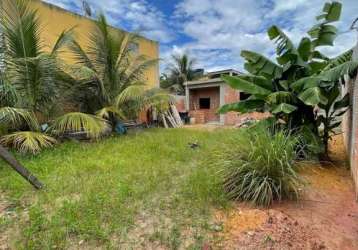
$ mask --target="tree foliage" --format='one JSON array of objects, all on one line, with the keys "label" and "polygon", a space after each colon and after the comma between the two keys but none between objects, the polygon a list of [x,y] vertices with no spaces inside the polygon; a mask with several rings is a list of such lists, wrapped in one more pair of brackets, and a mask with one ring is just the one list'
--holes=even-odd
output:
[{"label": "tree foliage", "polygon": [[[276,43],[277,63],[257,53],[250,51],[242,51],[241,55],[246,60],[245,67],[248,73],[234,77],[228,76],[223,76],[223,80],[233,88],[250,94],[249,99],[238,103],[224,105],[219,111],[223,113],[230,111],[237,111],[243,113],[254,111],[266,111],[272,113],[276,118],[284,120],[292,128],[297,128],[308,125],[316,135],[321,136],[322,141],[326,146],[326,153],[329,135],[340,123],[338,117],[342,115],[348,105],[347,96],[343,97],[340,91],[340,84],[344,82],[344,76],[354,74],[358,66],[358,62],[352,60],[352,49],[334,58],[330,58],[320,52],[320,46],[333,46],[337,33],[337,28],[332,24],[340,19],[342,4],[338,2],[325,3],[321,16],[316,17],[318,22],[307,32],[308,36],[302,38],[297,47],[279,27],[273,26],[268,29],[268,37]],[[319,114],[314,113],[317,106],[320,110]],[[322,124],[324,128],[322,133],[318,130]]]},{"label": "tree foliage", "polygon": [[93,139],[97,139],[104,134],[108,130],[109,126],[107,122],[103,119],[97,116],[84,113],[76,112],[71,112],[57,118],[52,124],[50,128],[51,133],[58,135],[74,132],[85,132],[89,138]]},{"label": "tree foliage", "polygon": [[[87,38],[87,46],[83,48],[73,35],[75,28],[61,32],[53,45],[46,44],[41,38],[43,27],[37,11],[28,0],[4,0],[6,7],[1,9],[1,23],[2,35],[0,39],[1,68],[0,75],[0,114],[1,132],[6,134],[0,142],[23,152],[29,152],[36,153],[43,148],[54,144],[55,140],[46,133],[57,136],[71,132],[84,132],[92,139],[98,139],[104,132],[109,130],[109,120],[112,126],[119,119],[136,118],[141,110],[150,106],[169,108],[170,95],[161,90],[149,90],[145,84],[145,71],[156,64],[158,60],[152,60],[140,54],[136,45],[140,38],[137,34],[132,34],[115,30],[109,26],[104,15],[100,13],[93,23],[93,28]],[[60,58],[64,48],[69,49],[76,61],[75,65],[70,65]],[[75,112],[63,114],[61,107],[72,103],[77,104]],[[45,131],[46,126],[50,127]]]},{"label": "tree foliage", "polygon": [[88,46],[85,50],[76,40],[71,44],[70,48],[75,56],[76,64],[82,67],[81,71],[87,73],[81,75],[79,80],[75,87],[74,97],[81,105],[82,111],[93,113],[104,107],[113,106],[115,100],[118,95],[128,87],[134,84],[143,83],[144,79],[145,70],[157,63],[157,60],[153,60],[146,57],[133,50],[133,45],[137,43],[139,38],[137,34],[131,34],[123,32],[113,32],[108,24],[104,15],[100,14],[88,38]]},{"label": "tree foliage", "polygon": [[180,94],[184,94],[185,89],[183,84],[187,81],[191,81],[195,79],[199,76],[197,71],[194,68],[195,63],[195,59],[191,58],[188,54],[185,53],[181,54],[174,54],[170,57],[172,62],[169,65],[167,71],[168,71],[167,75],[166,73],[162,74],[160,83],[161,87],[165,89],[169,89],[173,92]]},{"label": "tree foliage", "polygon": [[18,99],[17,105],[21,107],[25,107],[35,112],[42,112],[49,106],[57,102],[59,95],[59,87],[62,83],[62,79],[60,75],[65,73],[58,67],[57,58],[57,54],[72,38],[72,30],[64,31],[58,38],[54,46],[50,52],[45,52],[45,46],[41,38],[41,34],[42,26],[36,10],[31,9],[29,1],[23,0],[18,0],[12,1],[6,0],[6,7],[2,11],[2,24],[6,46],[5,55],[5,61],[6,75],[9,81],[15,88],[21,98]]},{"label": "tree foliage", "polygon": [[53,146],[57,143],[56,139],[52,137],[40,132],[28,131],[20,131],[14,132],[6,135],[0,138],[0,143],[4,145],[12,147],[22,153],[29,153],[36,154],[40,152],[43,148],[49,148]]}]

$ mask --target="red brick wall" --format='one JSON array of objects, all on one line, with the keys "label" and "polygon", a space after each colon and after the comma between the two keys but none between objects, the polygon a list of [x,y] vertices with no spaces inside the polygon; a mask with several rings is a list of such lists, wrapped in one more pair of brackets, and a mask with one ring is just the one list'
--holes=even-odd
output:
[{"label": "red brick wall", "polygon": [[[209,87],[211,88],[191,89],[190,92],[190,108],[189,106],[190,112],[190,116],[195,118],[196,122],[196,123],[200,124],[201,123],[205,123],[215,121],[219,121],[219,116],[217,113],[217,109],[219,108],[220,104],[220,91],[219,87]],[[201,98],[210,98],[210,109],[200,109],[199,102],[200,97]]]},{"label": "red brick wall", "polygon": [[203,110],[193,110],[189,112],[190,117],[191,117],[195,119],[195,124],[202,124],[206,123],[205,118],[205,111]]},{"label": "red brick wall", "polygon": [[[258,120],[267,118],[271,115],[268,113],[263,113],[255,112],[244,114],[240,114],[237,112],[230,112],[225,115],[225,122],[224,120],[225,125],[235,125],[239,123],[243,120],[249,117]],[[225,86],[225,93],[224,100],[226,104],[240,101],[240,95],[239,91],[233,89],[228,86]]]},{"label": "red brick wall", "polygon": [[[233,103],[236,102],[240,101],[240,96],[239,91],[236,90],[226,85],[224,87],[224,100],[225,104]],[[230,112],[226,114],[225,115],[224,124],[227,125],[234,125],[238,123],[240,118],[239,119],[239,114],[236,112]]]},{"label": "red brick wall", "polygon": [[[189,115],[194,118],[196,124],[201,124],[213,121],[220,122],[220,115],[217,114],[217,111],[220,105],[220,87],[212,87],[208,88],[190,89],[190,110]],[[236,125],[242,120],[248,117],[251,117],[255,119],[260,119],[267,118],[270,114],[254,112],[253,113],[240,115],[239,113],[235,112],[230,112],[224,115],[224,125]],[[223,88],[224,90],[224,103],[227,104],[236,102],[240,101],[240,92],[230,87],[225,85]],[[199,98],[211,98],[211,105],[210,109],[199,109]],[[178,108],[183,104],[178,101],[177,106]]]}]

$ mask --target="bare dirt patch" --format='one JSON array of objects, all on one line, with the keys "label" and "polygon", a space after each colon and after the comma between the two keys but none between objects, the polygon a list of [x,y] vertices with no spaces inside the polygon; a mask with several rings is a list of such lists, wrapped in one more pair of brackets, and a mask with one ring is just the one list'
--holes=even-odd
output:
[{"label": "bare dirt patch", "polygon": [[317,163],[305,164],[302,173],[307,183],[299,202],[287,202],[276,204],[269,209],[255,209],[239,203],[235,209],[227,214],[219,211],[215,216],[216,221],[223,223],[223,231],[215,234],[223,239],[219,246],[212,248],[231,249],[330,249],[351,250],[358,249],[358,205],[355,199],[352,179],[346,161],[342,137],[336,137],[331,144],[332,157],[333,163],[321,165]]}]

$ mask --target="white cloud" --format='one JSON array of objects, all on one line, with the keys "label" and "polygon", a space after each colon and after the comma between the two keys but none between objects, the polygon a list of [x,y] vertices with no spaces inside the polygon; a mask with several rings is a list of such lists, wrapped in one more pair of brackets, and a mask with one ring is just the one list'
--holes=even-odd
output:
[{"label": "white cloud", "polygon": [[[208,69],[225,68],[225,67],[242,69],[243,62],[239,52],[244,49],[251,50],[264,54],[269,57],[273,57],[274,43],[267,38],[266,30],[270,25],[277,24],[291,37],[294,42],[298,43],[301,38],[306,35],[307,30],[315,23],[315,16],[319,14],[325,1],[321,0],[275,0],[270,4],[264,0],[222,0],[218,1],[212,0],[183,0],[177,7],[176,17],[182,22],[181,28],[186,36],[194,40],[181,46],[199,59],[199,65]],[[321,50],[331,56],[334,56],[350,48],[355,44],[356,36],[353,32],[345,33],[353,19],[358,16],[358,5],[355,0],[343,0],[343,11],[342,20],[337,24],[341,33],[337,39],[334,47],[326,47]],[[169,54],[170,49],[166,47],[166,54]]]},{"label": "white cloud", "polygon": [[255,1],[239,0],[223,0],[219,1],[211,0],[185,0],[177,5],[176,16],[178,21],[182,23],[181,28],[184,34],[194,40],[182,46],[194,57],[198,57],[198,66],[203,67],[209,70],[220,68],[241,68],[242,64],[242,60],[240,54],[241,49],[248,49],[257,50],[261,52],[269,52],[267,45],[268,40],[265,33],[259,29],[263,24],[262,17],[267,9],[264,0]]},{"label": "white cloud", "polygon": [[[175,33],[167,26],[164,14],[154,7],[148,2],[145,0],[106,0],[102,1],[94,0],[86,0],[94,11],[102,11],[105,13],[111,24],[133,31],[137,31],[149,38],[165,43],[170,42],[175,38]],[[66,9],[82,10],[82,1],[76,0],[42,0],[51,3]]]},{"label": "white cloud", "polygon": [[[274,57],[274,43],[267,38],[266,31],[270,25],[276,24],[282,28],[296,44],[306,34],[307,30],[315,23],[315,16],[319,14],[326,0],[184,0],[180,0],[175,7],[175,12],[171,17],[169,13],[163,13],[152,5],[152,0],[87,0],[94,9],[102,9],[107,15],[111,23],[127,29],[140,31],[147,37],[160,41],[161,45],[162,70],[166,61],[173,52],[187,51],[198,60],[197,66],[208,69],[231,68],[243,69],[243,61],[240,55],[241,49],[252,50],[265,55],[270,58]],[[332,57],[350,48],[356,43],[357,35],[353,32],[346,33],[351,23],[358,15],[358,7],[357,0],[340,0],[343,4],[343,11],[342,20],[337,24],[340,32],[334,47],[326,47],[321,50]],[[81,0],[44,0],[65,8],[81,10]]]}]

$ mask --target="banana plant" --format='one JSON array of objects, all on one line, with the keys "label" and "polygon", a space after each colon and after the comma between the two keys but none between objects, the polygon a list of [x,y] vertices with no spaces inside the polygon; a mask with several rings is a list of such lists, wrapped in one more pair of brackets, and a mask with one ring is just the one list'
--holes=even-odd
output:
[{"label": "banana plant", "polygon": [[[335,58],[330,58],[319,51],[321,46],[333,46],[337,33],[337,29],[333,23],[340,20],[342,4],[338,2],[327,2],[323,8],[322,14],[316,17],[318,22],[307,32],[307,36],[302,38],[297,46],[290,39],[279,27],[275,26],[270,27],[267,32],[270,39],[276,43],[276,62],[272,61],[264,56],[252,51],[242,51],[241,55],[246,61],[244,66],[248,73],[237,76],[222,76],[223,80],[233,88],[251,95],[247,100],[225,105],[219,109],[220,114],[232,111],[243,113],[255,111],[264,111],[272,113],[275,117],[285,120],[290,126],[297,128],[308,124],[317,136],[321,136],[326,152],[331,130],[340,125],[338,117],[344,114],[349,96],[341,97],[339,83],[343,82],[345,75],[355,73],[358,66],[358,62],[352,60],[352,49]],[[317,107],[323,111],[318,117],[315,112]],[[323,133],[319,133],[319,127],[323,124]]]}]

